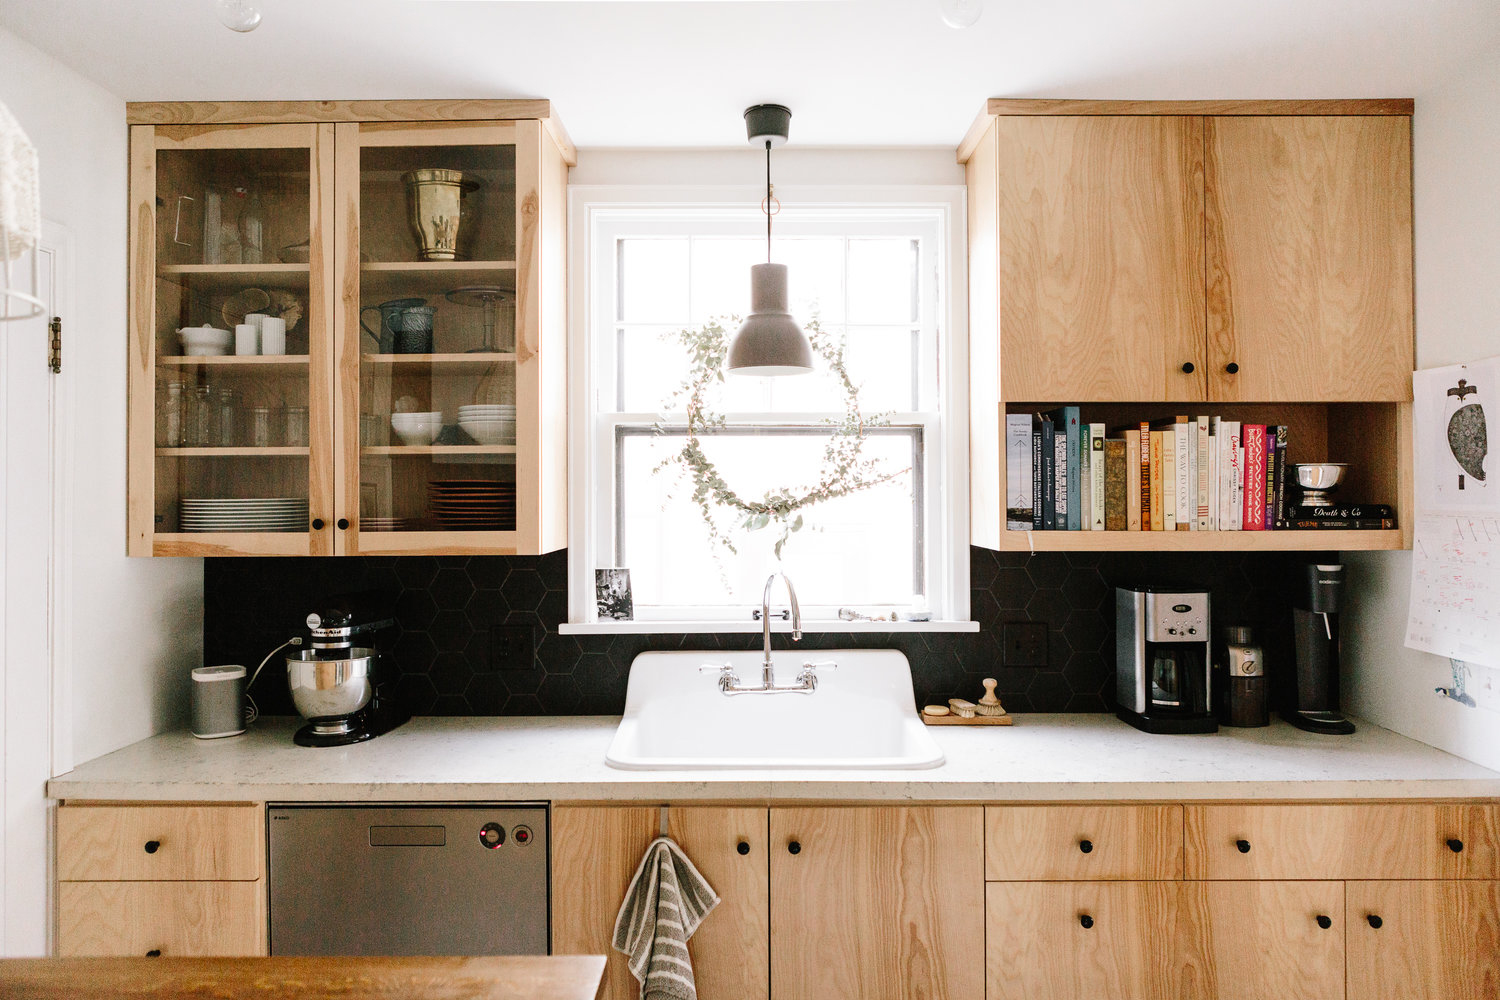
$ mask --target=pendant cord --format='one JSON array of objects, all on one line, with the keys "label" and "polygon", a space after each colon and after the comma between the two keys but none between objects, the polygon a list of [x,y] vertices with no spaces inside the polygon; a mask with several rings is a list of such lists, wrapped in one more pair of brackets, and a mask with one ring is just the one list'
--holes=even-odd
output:
[{"label": "pendant cord", "polygon": [[771,229],[772,223],[771,200],[772,195],[771,176],[771,156],[772,142],[768,138],[765,143],[766,155],[766,192],[765,211],[767,219],[767,263],[771,263]]}]

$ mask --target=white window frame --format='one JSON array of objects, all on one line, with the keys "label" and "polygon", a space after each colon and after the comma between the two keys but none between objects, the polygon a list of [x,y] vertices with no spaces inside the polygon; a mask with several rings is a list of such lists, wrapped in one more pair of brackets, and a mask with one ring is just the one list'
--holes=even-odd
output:
[{"label": "white window frame", "polygon": [[[616,427],[654,421],[657,414],[595,412],[596,394],[616,391],[599,374],[612,371],[616,304],[615,240],[622,237],[681,235],[685,224],[695,227],[720,221],[738,228],[757,217],[760,193],[749,187],[581,185],[570,188],[570,474],[569,621],[561,626],[563,634],[746,632],[762,630],[749,616],[725,621],[722,609],[672,609],[674,617],[621,622],[596,620],[593,567],[612,564],[613,462]],[[932,295],[924,295],[923,328],[936,334],[938,417],[917,421],[924,436],[924,507],[929,520],[923,542],[931,590],[927,597],[933,622],[853,622],[837,620],[830,609],[804,609],[803,629],[810,632],[975,631],[978,625],[969,621],[967,342],[965,263],[965,192],[962,186],[780,186],[776,192],[785,209],[777,221],[778,233],[789,236],[800,229],[799,221],[857,210],[868,212],[873,222],[852,224],[847,231],[887,234],[894,219],[915,219],[931,232]],[[795,422],[805,414],[740,414],[771,423]],[[913,414],[895,414],[893,422],[903,423]],[[726,302],[726,312],[743,304]]]}]

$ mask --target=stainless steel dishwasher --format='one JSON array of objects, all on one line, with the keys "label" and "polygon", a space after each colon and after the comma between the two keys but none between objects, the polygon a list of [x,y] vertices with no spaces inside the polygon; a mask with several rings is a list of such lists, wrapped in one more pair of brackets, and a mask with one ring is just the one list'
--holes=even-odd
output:
[{"label": "stainless steel dishwasher", "polygon": [[270,954],[274,955],[492,955],[545,954],[549,951],[548,840],[546,806],[527,804],[427,806],[271,805],[268,810]]}]

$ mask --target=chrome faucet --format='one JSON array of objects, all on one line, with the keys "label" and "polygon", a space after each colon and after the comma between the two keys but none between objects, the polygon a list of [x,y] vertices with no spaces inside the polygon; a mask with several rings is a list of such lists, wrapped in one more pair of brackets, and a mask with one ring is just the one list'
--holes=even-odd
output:
[{"label": "chrome faucet", "polygon": [[792,629],[791,635],[793,642],[801,639],[801,622],[800,609],[794,588],[789,578],[780,572],[771,574],[765,585],[760,618],[763,626],[763,646],[762,681],[759,687],[742,687],[731,664],[704,664],[699,671],[714,670],[719,672],[718,686],[725,695],[764,693],[813,693],[818,686],[817,669],[837,669],[834,661],[804,662],[793,685],[776,686],[771,646],[770,607],[771,587],[779,576],[785,584],[789,600]]}]

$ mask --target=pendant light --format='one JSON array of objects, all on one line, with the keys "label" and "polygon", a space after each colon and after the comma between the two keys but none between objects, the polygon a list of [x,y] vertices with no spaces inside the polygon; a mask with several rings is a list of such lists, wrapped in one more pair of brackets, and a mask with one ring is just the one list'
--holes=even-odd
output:
[{"label": "pendant light", "polygon": [[750,107],[743,113],[750,143],[758,146],[763,143],[766,154],[766,198],[763,205],[767,221],[767,263],[751,267],[751,313],[731,340],[726,366],[729,373],[754,377],[769,377],[810,373],[813,369],[812,350],[806,336],[790,315],[788,305],[787,269],[785,265],[771,263],[772,188],[770,174],[771,148],[784,144],[789,134],[790,110],[782,105],[767,104]]}]

